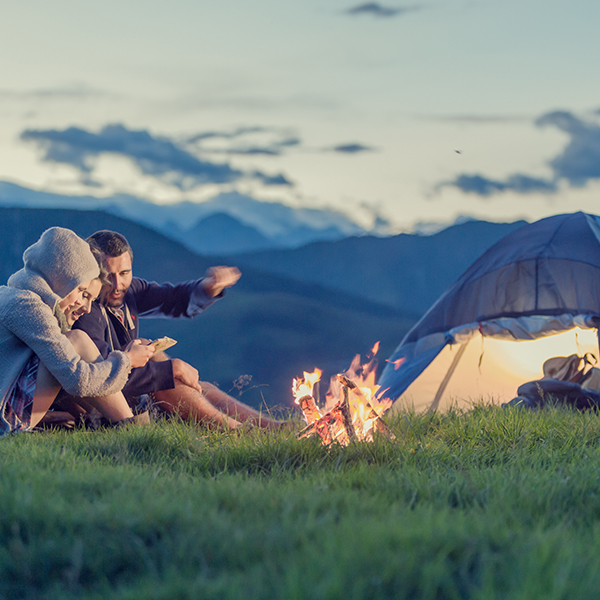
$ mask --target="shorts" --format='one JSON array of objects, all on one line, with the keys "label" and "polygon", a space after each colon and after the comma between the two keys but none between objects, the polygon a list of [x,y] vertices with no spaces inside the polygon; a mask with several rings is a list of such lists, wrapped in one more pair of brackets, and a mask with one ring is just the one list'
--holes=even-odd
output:
[{"label": "shorts", "polygon": [[4,420],[8,422],[10,431],[14,432],[23,431],[29,431],[30,427],[34,393],[36,388],[37,374],[40,361],[38,355],[33,355],[28,361],[20,373],[7,392],[7,400],[4,412]]}]

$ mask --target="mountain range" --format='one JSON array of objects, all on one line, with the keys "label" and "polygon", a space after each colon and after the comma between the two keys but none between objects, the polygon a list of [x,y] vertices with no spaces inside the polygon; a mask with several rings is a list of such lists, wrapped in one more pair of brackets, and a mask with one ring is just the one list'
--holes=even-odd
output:
[{"label": "mountain range", "polygon": [[[157,204],[144,199],[122,194],[104,198],[92,196],[63,195],[30,189],[13,183],[0,181],[0,207],[60,208],[79,210],[101,210],[150,227],[184,244],[193,250],[205,254],[227,254],[271,248],[293,248],[318,240],[335,240],[365,233],[364,229],[340,212],[331,209],[295,208],[276,202],[260,201],[237,192],[223,193],[201,203],[186,201],[168,204]],[[210,237],[206,237],[207,230],[211,232]]]},{"label": "mountain range", "polygon": [[507,234],[524,225],[525,221],[510,223],[491,223],[483,221],[468,221],[450,227],[433,235],[402,234],[385,238],[371,236],[351,237],[333,242],[317,242],[292,250],[273,250],[226,257],[242,268],[250,267],[279,276],[291,277],[307,284],[323,286],[343,293],[359,296],[376,303],[385,304],[417,319],[482,253]]}]

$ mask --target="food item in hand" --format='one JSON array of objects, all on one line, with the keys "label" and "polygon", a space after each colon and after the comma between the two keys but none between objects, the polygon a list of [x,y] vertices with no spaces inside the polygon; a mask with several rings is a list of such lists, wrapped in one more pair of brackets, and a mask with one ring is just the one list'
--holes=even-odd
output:
[{"label": "food item in hand", "polygon": [[166,336],[152,341],[149,345],[153,345],[155,347],[155,351],[152,356],[169,348],[175,345],[178,341]]}]

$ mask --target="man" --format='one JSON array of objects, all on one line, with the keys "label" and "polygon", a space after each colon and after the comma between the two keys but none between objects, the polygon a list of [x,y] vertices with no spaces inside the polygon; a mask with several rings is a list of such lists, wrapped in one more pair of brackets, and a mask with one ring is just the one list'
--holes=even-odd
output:
[{"label": "man", "polygon": [[[103,292],[103,303],[95,302],[88,314],[81,314],[72,327],[85,331],[95,343],[104,357],[111,351],[124,349],[139,335],[138,316],[194,317],[223,296],[224,290],[234,285],[242,275],[236,267],[214,267],[208,270],[205,278],[176,285],[151,283],[133,276],[132,269],[133,252],[125,237],[116,232],[101,229],[86,240],[101,251],[104,265],[108,272],[110,284]],[[165,353],[159,353],[144,367],[133,369],[122,393],[133,404],[138,397],[151,393],[162,410],[179,414],[184,420],[198,420],[229,428],[239,427],[245,421],[265,427],[280,426],[280,422],[269,419],[208,383],[199,381],[198,372],[194,367],[179,359],[170,359]]]}]

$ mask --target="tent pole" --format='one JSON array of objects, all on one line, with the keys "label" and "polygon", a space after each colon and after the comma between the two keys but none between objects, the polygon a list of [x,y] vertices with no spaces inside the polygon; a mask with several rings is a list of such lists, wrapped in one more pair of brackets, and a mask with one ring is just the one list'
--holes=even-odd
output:
[{"label": "tent pole", "polygon": [[438,407],[442,396],[456,368],[466,349],[468,341],[460,346],[447,372],[438,389],[434,399],[428,410],[428,414],[434,412]]}]

